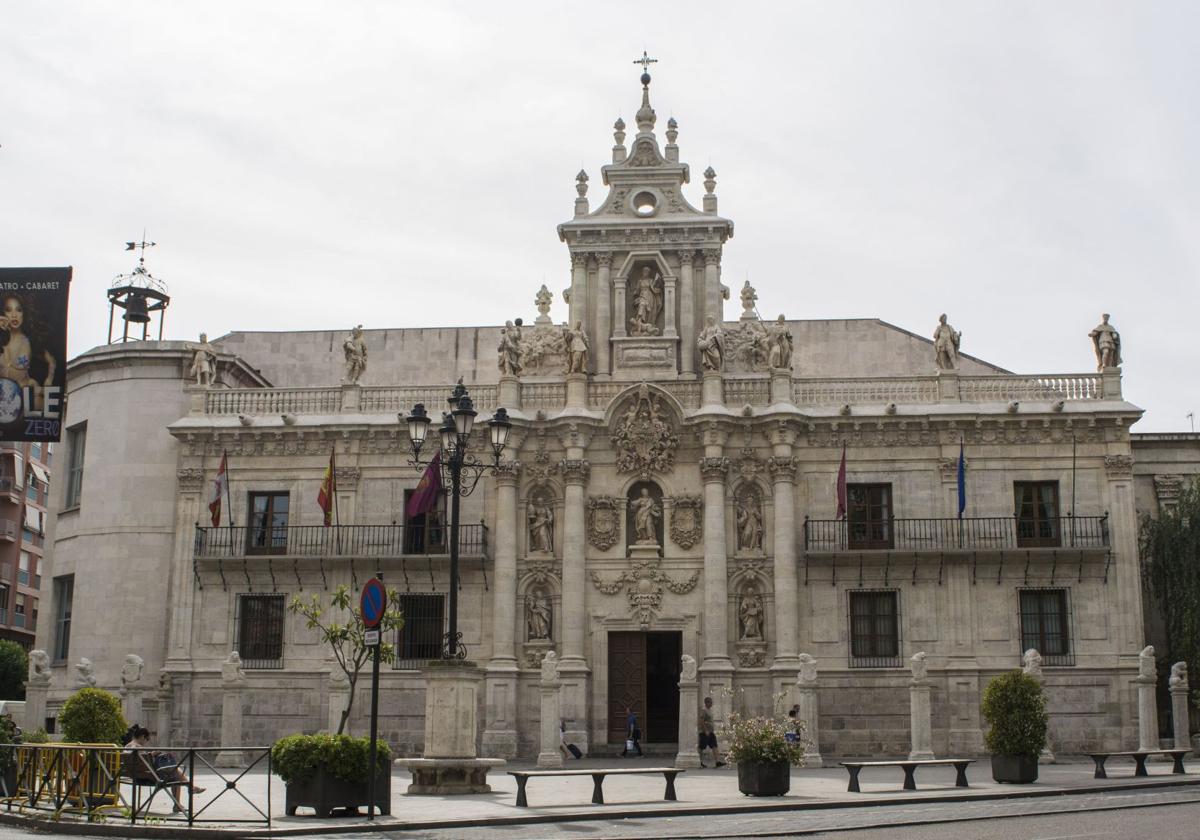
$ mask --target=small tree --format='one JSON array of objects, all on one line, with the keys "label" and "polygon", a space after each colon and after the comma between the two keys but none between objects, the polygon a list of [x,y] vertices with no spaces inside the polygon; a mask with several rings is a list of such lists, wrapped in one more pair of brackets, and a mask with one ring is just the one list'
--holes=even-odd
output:
[{"label": "small tree", "polygon": [[120,744],[129,726],[123,716],[119,699],[109,692],[91,687],[80,689],[69,697],[64,704],[59,717],[65,741],[81,743],[113,743]]},{"label": "small tree", "polygon": [[983,717],[990,726],[984,737],[986,747],[995,755],[1024,756],[1036,759],[1045,746],[1048,726],[1045,698],[1040,682],[1018,669],[993,678],[985,689],[982,705]]},{"label": "small tree", "polygon": [[0,640],[0,700],[21,700],[25,699],[24,681],[28,671],[28,656],[25,650],[18,644],[9,640]]},{"label": "small tree", "polygon": [[[304,617],[308,628],[317,630],[323,642],[329,646],[338,665],[346,676],[349,687],[349,699],[340,719],[336,735],[341,735],[347,727],[355,696],[356,683],[362,668],[371,658],[373,650],[365,645],[365,628],[359,607],[353,604],[349,587],[343,584],[333,592],[327,608],[322,605],[319,595],[314,593],[307,601],[296,595],[289,605],[288,610]],[[382,641],[385,632],[402,629],[404,622],[402,613],[393,606],[386,611],[378,628],[381,632],[380,655],[382,663],[391,664],[395,657],[394,645]],[[349,621],[344,623],[326,619],[326,610],[349,614]],[[388,590],[388,601],[392,606],[399,601],[395,590]]]}]

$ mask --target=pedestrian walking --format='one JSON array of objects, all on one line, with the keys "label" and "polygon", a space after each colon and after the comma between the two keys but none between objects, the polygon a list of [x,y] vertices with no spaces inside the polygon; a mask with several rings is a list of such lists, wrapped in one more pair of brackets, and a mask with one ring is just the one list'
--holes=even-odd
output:
[{"label": "pedestrian walking", "polygon": [[713,701],[710,695],[704,698],[703,707],[700,711],[698,719],[699,738],[698,745],[701,766],[705,768],[704,759],[705,750],[711,749],[714,763],[713,767],[721,767],[725,765],[719,756],[712,711]]},{"label": "pedestrian walking", "polygon": [[643,758],[644,754],[640,745],[641,734],[636,713],[628,706],[626,706],[627,719],[625,747],[620,755],[625,758],[630,751],[636,751],[636,755]]}]

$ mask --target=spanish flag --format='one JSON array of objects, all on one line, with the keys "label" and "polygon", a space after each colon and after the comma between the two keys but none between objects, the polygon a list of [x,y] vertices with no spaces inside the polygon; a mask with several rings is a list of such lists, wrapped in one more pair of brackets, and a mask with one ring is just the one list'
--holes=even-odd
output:
[{"label": "spanish flag", "polygon": [[335,511],[336,503],[335,452],[331,451],[330,459],[317,498],[318,504],[323,512],[323,526],[331,526]]}]

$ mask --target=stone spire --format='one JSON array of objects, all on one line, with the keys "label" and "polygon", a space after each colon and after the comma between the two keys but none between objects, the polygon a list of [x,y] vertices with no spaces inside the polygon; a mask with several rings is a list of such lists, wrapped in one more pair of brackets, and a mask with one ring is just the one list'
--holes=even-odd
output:
[{"label": "stone spire", "polygon": [[649,133],[653,132],[656,119],[656,115],[649,102],[649,85],[652,79],[648,71],[648,66],[652,63],[657,63],[657,59],[651,59],[644,50],[642,57],[633,62],[641,65],[644,70],[640,78],[643,89],[642,104],[635,116],[640,133]]}]

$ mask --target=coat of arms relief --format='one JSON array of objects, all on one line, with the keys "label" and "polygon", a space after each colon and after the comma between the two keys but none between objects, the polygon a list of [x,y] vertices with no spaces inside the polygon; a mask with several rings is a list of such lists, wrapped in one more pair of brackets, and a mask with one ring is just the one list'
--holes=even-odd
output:
[{"label": "coat of arms relief", "polygon": [[685,580],[676,580],[663,571],[659,560],[633,561],[629,570],[623,572],[613,580],[607,581],[595,572],[590,573],[593,583],[600,592],[607,595],[613,595],[625,590],[631,613],[643,630],[648,628],[663,604],[664,588],[676,594],[686,594],[692,591],[699,581],[701,571],[695,570]]},{"label": "coat of arms relief", "polygon": [[671,422],[668,410],[661,396],[651,391],[647,384],[641,383],[635,398],[631,400],[625,410],[616,414],[611,437],[616,454],[616,468],[619,473],[637,473],[644,479],[649,479],[651,472],[664,473],[671,471],[678,442],[678,435]]}]

